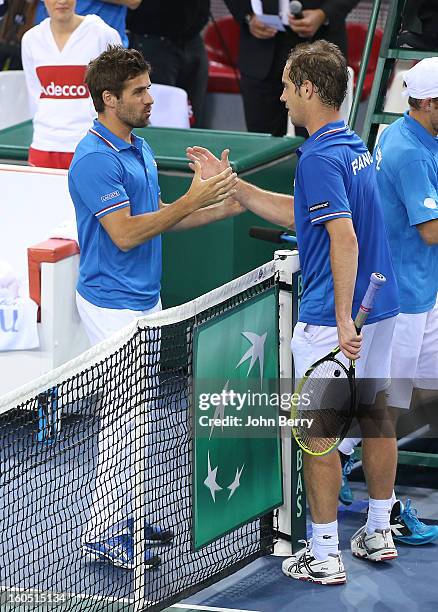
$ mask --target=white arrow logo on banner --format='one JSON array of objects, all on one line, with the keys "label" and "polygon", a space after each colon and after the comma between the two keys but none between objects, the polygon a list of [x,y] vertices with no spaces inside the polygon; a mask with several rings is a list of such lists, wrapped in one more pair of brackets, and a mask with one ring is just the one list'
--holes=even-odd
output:
[{"label": "white arrow logo on banner", "polygon": [[264,363],[264,346],[267,335],[267,332],[260,336],[252,332],[241,332],[244,337],[251,342],[252,346],[247,351],[236,366],[236,369],[247,360],[251,358],[251,360],[247,375],[248,377],[257,360],[259,361],[260,371],[260,379],[262,384]]},{"label": "white arrow logo on banner", "polygon": [[240,485],[240,478],[244,468],[244,464],[240,469],[236,469],[236,474],[233,483],[227,487],[230,491],[230,493],[228,499],[229,500]]},{"label": "white arrow logo on banner", "polygon": [[211,469],[210,456],[208,451],[208,473],[207,477],[204,482],[205,486],[209,489],[214,503],[215,501],[215,496],[216,492],[222,490],[222,487],[219,486],[216,481],[216,478],[218,467],[217,465],[213,470]]},{"label": "white arrow logo on banner", "polygon": [[[240,332],[252,345],[246,352],[240,360],[235,369],[251,358],[247,376],[248,377],[257,360],[259,362],[260,372],[260,384],[262,387],[264,362],[264,347],[267,336],[267,332],[261,335],[251,332]],[[207,478],[204,481],[204,485],[209,489],[214,503],[215,503],[216,492],[224,490],[217,482],[217,473],[219,466],[212,469],[209,451],[208,452]],[[244,467],[244,463],[240,468],[236,468],[236,473],[233,482],[226,488],[230,491],[227,502],[229,501],[241,484],[240,480]],[[213,419],[220,419],[223,421],[225,414],[225,403],[221,402],[216,408]],[[215,426],[213,422],[210,432],[209,439],[213,438],[212,437]],[[228,391],[229,381],[228,379],[225,385],[223,391]],[[221,428],[223,432],[223,423]]]}]

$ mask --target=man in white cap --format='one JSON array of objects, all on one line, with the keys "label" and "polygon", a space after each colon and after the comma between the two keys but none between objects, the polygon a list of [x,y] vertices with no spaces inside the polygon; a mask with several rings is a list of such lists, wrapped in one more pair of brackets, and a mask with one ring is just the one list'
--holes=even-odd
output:
[{"label": "man in white cap", "polygon": [[[400,297],[400,313],[397,318],[393,339],[391,370],[392,381],[388,397],[388,405],[400,409],[409,409],[414,388],[432,392],[438,389],[438,141],[438,56],[421,60],[405,74],[405,94],[411,109],[384,131],[374,153],[378,184]],[[393,494],[393,505],[391,517],[391,527],[394,540],[415,545],[428,543],[438,538],[438,526],[422,524],[418,519],[409,499],[405,507]],[[345,454],[352,452],[358,439],[345,439],[338,449]]]}]

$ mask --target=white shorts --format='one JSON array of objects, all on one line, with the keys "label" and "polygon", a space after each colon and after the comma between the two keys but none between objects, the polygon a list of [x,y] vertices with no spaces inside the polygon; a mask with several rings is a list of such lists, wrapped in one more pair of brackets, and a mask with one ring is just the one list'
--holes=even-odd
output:
[{"label": "white shorts", "polygon": [[[390,382],[391,348],[395,324],[397,317],[393,317],[365,326],[362,331],[363,339],[360,357],[356,362],[356,379],[362,378],[373,379],[375,383],[366,395],[362,395],[362,401],[367,404],[373,403],[378,392],[388,388]],[[296,381],[302,378],[307,370],[313,363],[327,354],[338,345],[337,327],[319,326],[298,322],[294,329],[291,345],[294,361]],[[348,360],[341,352],[337,358],[348,367]]]},{"label": "white shorts", "polygon": [[80,317],[92,346],[99,343],[136,319],[151,313],[160,311],[162,308],[160,298],[155,307],[148,310],[139,311],[126,309],[110,309],[97,306],[84,299],[77,291],[76,294],[76,302]]},{"label": "white shorts", "polygon": [[[108,402],[100,406],[99,417],[98,453],[95,477],[95,487],[86,525],[82,535],[83,542],[94,542],[112,537],[116,534],[128,533],[128,517],[132,515],[132,482],[131,465],[135,455],[136,415],[136,405],[130,402],[126,405],[119,403]],[[161,310],[160,299],[153,309],[142,311],[137,311],[126,309],[111,309],[99,307],[85,300],[80,294],[76,292],[76,301],[80,316],[91,344],[97,344],[136,319],[150,313]],[[158,377],[160,353],[160,328],[156,335],[152,350],[144,350],[142,363],[145,374],[150,378],[142,395],[148,410],[152,409],[159,390],[159,381]]]},{"label": "white shorts", "polygon": [[398,314],[393,341],[393,347],[391,365],[391,384],[388,391],[388,404],[395,407],[408,409],[410,405],[414,387],[429,390],[438,390],[438,300],[433,309],[427,312],[416,314]]}]

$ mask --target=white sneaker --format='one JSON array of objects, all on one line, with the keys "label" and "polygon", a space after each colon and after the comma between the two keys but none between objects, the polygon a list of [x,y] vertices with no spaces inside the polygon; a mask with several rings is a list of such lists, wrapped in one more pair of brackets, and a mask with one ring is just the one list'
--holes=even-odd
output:
[{"label": "white sneaker", "polygon": [[315,559],[311,552],[311,541],[305,542],[304,540],[305,547],[292,556],[283,561],[282,566],[282,570],[284,574],[292,578],[303,580],[325,585],[344,584],[346,581],[346,575],[340,551],[338,554],[330,554],[327,559],[322,561]]},{"label": "white sneaker", "polygon": [[362,526],[351,538],[351,550],[354,556],[377,562],[389,560],[397,558],[398,554],[394,544],[390,528],[386,529],[381,529],[375,530],[370,536],[366,532],[366,526]]}]

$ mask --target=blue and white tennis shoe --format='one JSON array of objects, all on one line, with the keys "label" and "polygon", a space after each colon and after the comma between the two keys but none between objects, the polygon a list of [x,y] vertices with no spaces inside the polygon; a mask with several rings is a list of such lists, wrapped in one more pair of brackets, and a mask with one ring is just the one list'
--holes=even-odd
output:
[{"label": "blue and white tennis shoe", "polygon": [[396,541],[412,545],[420,545],[430,543],[438,538],[438,525],[428,525],[419,520],[417,514],[417,510],[412,507],[410,499],[407,499],[405,507],[399,499],[394,504],[391,513],[390,524],[393,537]]},{"label": "blue and white tennis shoe", "polygon": [[[90,560],[109,563],[117,567],[130,570],[134,569],[134,545],[132,536],[127,534],[115,536],[104,541],[91,543],[85,543],[82,547],[82,554]],[[146,569],[151,569],[158,566],[161,562],[160,557],[154,554],[149,550],[146,550],[144,560]]]}]

